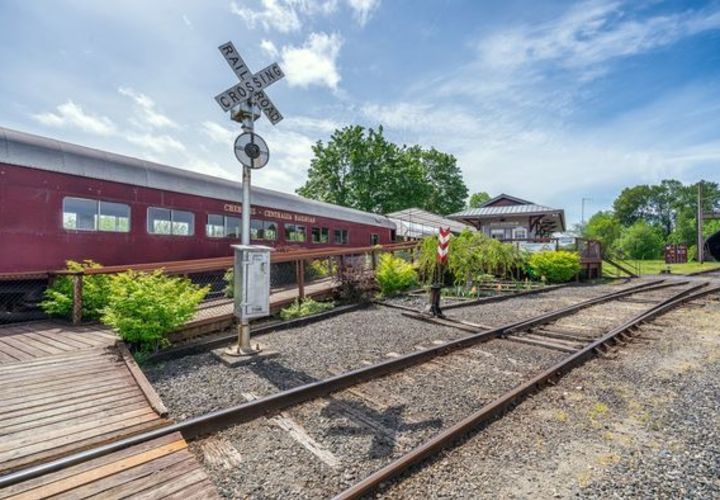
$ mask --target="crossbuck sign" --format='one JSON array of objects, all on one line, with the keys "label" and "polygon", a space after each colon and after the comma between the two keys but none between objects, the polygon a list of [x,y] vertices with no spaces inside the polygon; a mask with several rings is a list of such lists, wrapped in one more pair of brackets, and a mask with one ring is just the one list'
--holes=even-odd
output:
[{"label": "crossbuck sign", "polygon": [[226,112],[252,98],[256,104],[258,104],[269,121],[274,125],[283,119],[282,115],[265,93],[263,89],[281,79],[285,76],[278,64],[274,63],[253,74],[249,69],[240,55],[235,48],[232,42],[228,42],[218,47],[222,54],[229,65],[234,71],[240,82],[217,95],[215,99],[222,109]]}]

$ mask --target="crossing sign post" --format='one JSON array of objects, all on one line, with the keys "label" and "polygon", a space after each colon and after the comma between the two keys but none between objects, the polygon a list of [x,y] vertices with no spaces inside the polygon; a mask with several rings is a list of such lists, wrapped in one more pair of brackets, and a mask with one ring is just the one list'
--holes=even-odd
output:
[{"label": "crossing sign post", "polygon": [[430,292],[429,303],[425,310],[425,312],[433,316],[443,318],[445,317],[442,312],[440,304],[441,292],[445,270],[445,265],[447,264],[451,234],[450,228],[444,228],[440,227],[438,233],[437,262],[435,279],[430,288]]},{"label": "crossing sign post", "polygon": [[[284,118],[264,90],[285,76],[278,63],[274,63],[255,73],[251,72],[231,41],[218,47],[225,60],[240,81],[214,97],[223,112],[230,112],[231,119],[241,123],[243,132],[235,141],[233,146],[235,155],[243,168],[242,195],[242,224],[241,245],[235,245],[235,312],[239,319],[237,344],[226,349],[220,356],[223,361],[232,365],[257,356],[261,350],[250,345],[249,318],[264,315],[269,311],[269,248],[250,245],[251,175],[252,170],[264,167],[269,159],[269,150],[265,141],[254,132],[254,121],[263,113],[274,126]],[[231,357],[235,360],[230,362],[222,355]],[[264,351],[263,356],[274,354]]]}]

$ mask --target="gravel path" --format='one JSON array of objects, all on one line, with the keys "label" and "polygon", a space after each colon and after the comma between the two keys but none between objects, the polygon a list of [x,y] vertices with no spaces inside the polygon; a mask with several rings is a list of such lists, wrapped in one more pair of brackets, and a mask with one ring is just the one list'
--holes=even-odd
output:
[{"label": "gravel path", "polygon": [[610,359],[596,359],[570,373],[555,386],[549,387],[485,429],[385,489],[379,496],[386,498],[711,498],[720,498],[720,420],[718,416],[720,393],[720,303],[715,301],[704,306],[679,309],[642,328],[639,340],[613,352]]}]

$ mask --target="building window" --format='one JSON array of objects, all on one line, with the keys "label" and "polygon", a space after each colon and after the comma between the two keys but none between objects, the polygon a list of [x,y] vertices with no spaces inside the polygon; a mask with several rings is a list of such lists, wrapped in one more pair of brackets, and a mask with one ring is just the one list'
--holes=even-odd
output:
[{"label": "building window", "polygon": [[335,231],[334,229],[334,240],[335,244],[339,244],[343,245],[348,244],[348,230],[343,229],[341,230],[336,229]]},{"label": "building window", "polygon": [[329,243],[329,228],[324,228],[312,227],[312,242],[318,244]]},{"label": "building window", "polygon": [[89,231],[129,232],[130,226],[130,207],[126,204],[80,198],[66,197],[63,201],[63,225],[65,229]]},{"label": "building window", "polygon": [[219,214],[208,214],[208,221],[206,227],[206,235],[209,237],[219,238],[224,237],[240,239],[241,235],[241,219],[236,217],[227,216]]},{"label": "building window", "polygon": [[256,219],[251,219],[251,240],[268,240],[273,241],[277,239],[277,225],[275,222]]},{"label": "building window", "polygon": [[527,239],[528,237],[526,228],[522,227],[517,227],[513,229],[513,239]]},{"label": "building window", "polygon": [[190,236],[194,234],[194,214],[191,212],[153,207],[149,207],[148,210],[147,229],[149,233],[154,234],[167,235]]},{"label": "building window", "polygon": [[286,241],[299,242],[304,242],[306,239],[305,226],[298,225],[292,224],[285,224],[285,237]]},{"label": "building window", "polygon": [[378,245],[379,243],[379,235],[375,233],[372,233],[371,236],[371,246]]},{"label": "building window", "polygon": [[491,238],[501,240],[505,239],[505,230],[503,229],[491,229],[490,234]]}]

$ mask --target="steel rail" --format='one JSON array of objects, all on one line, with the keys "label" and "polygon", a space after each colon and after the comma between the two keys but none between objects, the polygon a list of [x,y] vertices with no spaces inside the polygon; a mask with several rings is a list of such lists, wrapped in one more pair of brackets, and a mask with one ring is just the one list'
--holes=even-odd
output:
[{"label": "steel rail", "polygon": [[670,310],[680,304],[720,291],[720,285],[702,291],[698,290],[707,286],[705,282],[682,291],[641,313],[632,319],[613,329],[601,337],[520,385],[503,394],[474,413],[441,432],[437,435],[334,497],[334,500],[344,500],[358,498],[375,490],[384,482],[396,477],[411,466],[417,464],[451,445],[463,436],[498,417],[507,410],[517,405],[528,396],[542,389],[546,383],[556,380],[594,356],[602,346],[636,326]]},{"label": "steel rail", "polygon": [[505,333],[521,327],[534,326],[600,303],[609,301],[629,295],[680,285],[687,282],[665,283],[663,279],[633,286],[535,317],[474,334],[437,346],[398,357],[370,366],[354,370],[319,381],[306,384],[252,401],[208,413],[82,451],[44,463],[32,466],[0,476],[0,488],[8,486],[49,473],[132,446],[176,432],[181,432],[187,440],[234,425],[245,423],[260,417],[276,413],[292,406],[348,388],[421,363],[452,351],[469,347],[499,337]]}]

